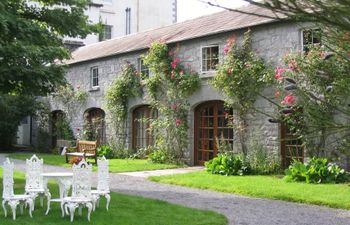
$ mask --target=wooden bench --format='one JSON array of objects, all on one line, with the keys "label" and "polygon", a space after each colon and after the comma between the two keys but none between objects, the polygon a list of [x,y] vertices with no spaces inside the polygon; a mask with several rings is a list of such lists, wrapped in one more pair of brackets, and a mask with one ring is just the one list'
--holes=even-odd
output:
[{"label": "wooden bench", "polygon": [[69,157],[78,157],[86,159],[87,158],[94,158],[95,160],[95,164],[97,164],[97,141],[89,141],[77,140],[76,145],[76,147],[68,148],[66,154],[65,152],[66,158],[66,163],[70,162],[69,161]]}]

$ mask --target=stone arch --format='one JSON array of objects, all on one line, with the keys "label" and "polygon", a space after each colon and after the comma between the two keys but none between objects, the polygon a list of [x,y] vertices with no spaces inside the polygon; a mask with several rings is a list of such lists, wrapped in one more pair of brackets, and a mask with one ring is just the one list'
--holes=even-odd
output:
[{"label": "stone arch", "polygon": [[84,134],[84,139],[91,140],[97,140],[98,145],[99,144],[104,144],[106,140],[105,139],[106,135],[105,116],[106,115],[104,111],[100,108],[93,107],[93,108],[86,109],[83,115],[84,117],[84,128],[83,126]]}]

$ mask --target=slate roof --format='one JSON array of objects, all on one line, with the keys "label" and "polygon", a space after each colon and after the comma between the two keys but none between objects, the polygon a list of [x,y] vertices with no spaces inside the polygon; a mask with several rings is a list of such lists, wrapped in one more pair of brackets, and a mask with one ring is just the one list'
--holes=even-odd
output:
[{"label": "slate roof", "polygon": [[[120,54],[149,48],[151,42],[155,40],[161,40],[167,43],[174,43],[182,41],[225,32],[236,30],[243,28],[269,23],[276,21],[277,19],[262,17],[229,11],[222,11],[207,16],[203,16],[195,19],[189,20],[153,30],[146,31],[117,38],[85,46],[78,49],[72,53],[72,59],[66,61],[65,64],[72,64]],[[274,17],[274,15],[270,10],[259,8],[257,6],[250,5],[240,8],[240,10],[247,12]]]}]

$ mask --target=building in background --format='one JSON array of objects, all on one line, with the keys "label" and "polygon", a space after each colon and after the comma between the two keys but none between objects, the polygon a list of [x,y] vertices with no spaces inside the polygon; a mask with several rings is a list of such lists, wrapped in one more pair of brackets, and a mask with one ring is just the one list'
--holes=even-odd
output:
[{"label": "building in background", "polygon": [[65,44],[71,49],[75,49],[82,46],[114,38],[135,33],[169,25],[177,22],[177,0],[92,0],[92,1],[86,11],[86,15],[88,15],[89,19],[92,23],[97,23],[101,21],[103,25],[103,29],[101,33],[88,35],[85,39],[73,38],[65,38]]}]

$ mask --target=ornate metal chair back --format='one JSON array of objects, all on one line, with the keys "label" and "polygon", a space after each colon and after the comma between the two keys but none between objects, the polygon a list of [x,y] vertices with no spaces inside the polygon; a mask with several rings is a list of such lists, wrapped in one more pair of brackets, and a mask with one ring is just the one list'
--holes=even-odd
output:
[{"label": "ornate metal chair back", "polygon": [[3,164],[3,196],[2,194],[3,199],[8,199],[14,196],[13,186],[14,184],[13,176],[14,168],[14,163],[12,162],[10,162],[9,158],[6,158],[5,162]]},{"label": "ornate metal chair back", "polygon": [[26,191],[32,189],[41,189],[44,187],[43,182],[43,178],[41,175],[43,172],[43,159],[39,159],[36,155],[33,155],[31,158],[26,160],[26,182],[25,189]]},{"label": "ornate metal chair back", "polygon": [[99,158],[97,162],[98,168],[98,179],[97,190],[100,191],[110,192],[109,183],[109,161],[103,156],[100,160]]},{"label": "ornate metal chair back", "polygon": [[73,164],[73,173],[72,194],[72,198],[82,199],[90,199],[91,197],[91,180],[92,166],[88,164],[85,160],[81,160],[78,165]]}]

